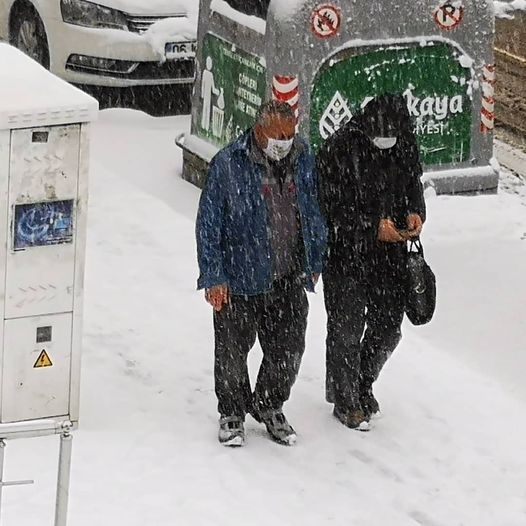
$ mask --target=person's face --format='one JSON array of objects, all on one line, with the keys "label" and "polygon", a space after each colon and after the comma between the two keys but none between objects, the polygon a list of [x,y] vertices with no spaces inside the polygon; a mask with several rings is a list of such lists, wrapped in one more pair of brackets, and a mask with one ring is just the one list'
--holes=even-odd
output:
[{"label": "person's face", "polygon": [[259,147],[264,151],[267,147],[270,139],[285,141],[291,140],[295,137],[296,131],[296,123],[295,119],[277,114],[271,114],[266,117],[262,124],[256,125],[255,130],[255,136]]},{"label": "person's face", "polygon": [[379,137],[397,137],[398,131],[395,124],[392,119],[388,119],[383,113],[378,113],[374,118],[372,122],[372,127],[373,135]]}]

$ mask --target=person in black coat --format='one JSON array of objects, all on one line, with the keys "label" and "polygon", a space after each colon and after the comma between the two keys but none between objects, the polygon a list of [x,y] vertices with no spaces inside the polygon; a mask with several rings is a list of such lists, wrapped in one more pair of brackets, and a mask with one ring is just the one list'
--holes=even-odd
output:
[{"label": "person in black coat", "polygon": [[402,322],[405,310],[405,281],[407,269],[407,241],[420,236],[426,214],[421,178],[422,168],[412,123],[404,97],[395,95],[384,95],[371,100],[358,115],[326,141],[317,158],[321,205],[329,227],[329,245],[326,266],[323,276],[325,301],[328,318],[327,337],[327,378],[326,382],[327,400],[334,405],[334,415],[347,427],[368,430],[369,419],[379,412],[379,405],[373,394],[373,386],[386,362],[400,342]]}]

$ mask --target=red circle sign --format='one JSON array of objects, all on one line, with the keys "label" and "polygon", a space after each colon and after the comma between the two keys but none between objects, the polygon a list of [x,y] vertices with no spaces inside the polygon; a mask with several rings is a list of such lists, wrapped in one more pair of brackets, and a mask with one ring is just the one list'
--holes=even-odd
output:
[{"label": "red circle sign", "polygon": [[434,16],[436,22],[441,29],[448,31],[455,29],[461,24],[464,14],[464,6],[459,3],[461,2],[448,2],[435,9]]},{"label": "red circle sign", "polygon": [[316,8],[311,17],[312,29],[315,35],[321,38],[330,38],[338,34],[341,26],[341,10],[337,7],[330,4],[325,4]]}]

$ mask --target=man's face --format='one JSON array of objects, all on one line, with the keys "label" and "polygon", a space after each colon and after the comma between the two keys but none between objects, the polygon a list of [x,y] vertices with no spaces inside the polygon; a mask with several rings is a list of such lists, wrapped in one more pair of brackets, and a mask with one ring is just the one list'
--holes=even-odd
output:
[{"label": "man's face", "polygon": [[273,139],[277,140],[286,141],[293,139],[296,133],[296,123],[295,119],[277,114],[271,114],[266,117],[262,124],[255,125],[255,134],[258,145],[263,151],[267,148],[269,139]]}]

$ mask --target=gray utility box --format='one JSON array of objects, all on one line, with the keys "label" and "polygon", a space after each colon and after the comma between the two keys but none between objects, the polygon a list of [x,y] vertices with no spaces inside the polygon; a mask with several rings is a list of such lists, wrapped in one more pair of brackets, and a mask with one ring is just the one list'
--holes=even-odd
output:
[{"label": "gray utility box", "polygon": [[263,0],[259,2],[242,2],[238,0],[200,0],[201,12],[198,35],[198,69],[194,92],[191,132],[177,141],[184,151],[184,178],[199,185],[204,183],[208,164],[215,153],[252,125],[259,105],[266,99],[275,98],[290,103],[298,112],[300,133],[309,139],[315,150],[374,96],[390,92],[404,95],[414,121],[426,174],[425,181],[440,193],[491,192],[497,189],[499,168],[493,157],[494,102],[494,8],[492,0],[414,0],[405,2],[340,0],[328,2],[316,0]]},{"label": "gray utility box", "polygon": [[0,438],[59,433],[64,422],[77,423],[79,415],[79,399],[83,288],[87,218],[89,122],[97,116],[98,104],[94,99],[52,75],[20,52],[6,44],[0,44],[0,64],[9,71],[0,84],[0,311]]}]

